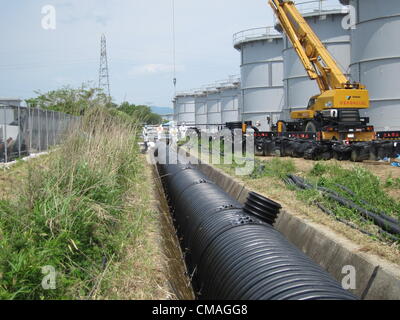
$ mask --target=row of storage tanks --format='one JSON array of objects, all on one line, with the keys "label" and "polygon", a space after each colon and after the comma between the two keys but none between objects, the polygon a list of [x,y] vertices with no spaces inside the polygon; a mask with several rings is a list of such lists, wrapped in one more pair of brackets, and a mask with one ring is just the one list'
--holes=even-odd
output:
[{"label": "row of storage tanks", "polygon": [[174,120],[180,125],[195,126],[201,130],[217,131],[224,123],[231,122],[240,121],[240,81],[239,77],[231,77],[230,79],[218,82],[212,85],[206,86],[201,89],[178,93],[175,97],[174,101]]},{"label": "row of storage tanks", "polygon": [[[201,90],[178,94],[174,100],[174,120],[180,124],[193,125],[201,129],[212,129],[227,122],[252,120],[262,132],[270,130],[270,126],[280,119],[289,120],[291,111],[306,107],[311,96],[319,93],[316,82],[309,79],[296,53],[287,38],[271,27],[267,27],[243,31],[234,35],[234,47],[241,53],[241,78],[222,85],[218,85]],[[339,3],[352,7],[343,7],[338,4],[336,8],[313,10],[303,13],[304,17],[333,56],[344,73],[349,76],[350,80],[360,82],[366,86],[370,94],[371,107],[365,113],[378,131],[400,130],[400,89],[398,77],[400,73],[400,43],[397,36],[400,31],[400,1],[396,0],[377,1],[373,0],[340,0]],[[353,20],[356,25],[349,26]],[[353,18],[349,18],[350,10]]]}]

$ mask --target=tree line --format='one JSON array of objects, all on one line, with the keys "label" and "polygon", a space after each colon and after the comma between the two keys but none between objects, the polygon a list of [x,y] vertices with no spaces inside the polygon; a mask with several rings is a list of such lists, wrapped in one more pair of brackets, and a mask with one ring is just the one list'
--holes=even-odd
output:
[{"label": "tree line", "polygon": [[37,96],[26,100],[26,102],[30,107],[51,110],[77,116],[84,115],[86,111],[96,106],[103,106],[123,113],[144,124],[155,125],[162,123],[163,121],[161,116],[152,112],[150,107],[146,105],[137,105],[127,102],[117,104],[112,101],[112,98],[105,94],[101,89],[92,87],[87,84],[82,84],[80,87],[76,88],[69,86],[65,86],[59,89],[46,92],[36,91]]}]

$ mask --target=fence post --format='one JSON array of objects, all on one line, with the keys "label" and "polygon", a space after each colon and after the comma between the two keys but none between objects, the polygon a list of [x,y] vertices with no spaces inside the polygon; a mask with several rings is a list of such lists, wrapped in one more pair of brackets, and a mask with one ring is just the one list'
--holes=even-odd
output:
[{"label": "fence post", "polygon": [[8,156],[7,135],[7,113],[6,108],[3,108],[4,116],[4,136],[3,141],[4,139],[4,155],[5,163],[9,162],[8,161]]},{"label": "fence post", "polygon": [[45,115],[46,121],[46,151],[49,150],[49,139],[48,124],[48,112],[46,109],[45,113],[46,117]]},{"label": "fence post", "polygon": [[66,137],[66,125],[68,116],[65,112],[64,114],[63,127],[63,142],[65,141]]},{"label": "fence post", "polygon": [[37,116],[38,132],[38,151],[40,154],[41,150],[41,123],[40,110],[41,109],[37,108]]},{"label": "fence post", "polygon": [[29,135],[29,146],[27,151],[28,155],[28,157],[31,153],[32,145],[32,119],[31,108],[29,104],[28,106],[28,123],[29,131],[28,129]]},{"label": "fence post", "polygon": [[23,133],[22,134],[21,127],[21,114],[20,105],[18,105],[18,135],[17,140],[18,138],[18,158],[21,158],[21,137]]},{"label": "fence post", "polygon": [[52,120],[53,118],[52,122],[52,126],[51,126],[53,133],[53,144],[51,145],[55,146],[56,144],[56,123],[54,115],[54,111],[52,111],[51,114]]},{"label": "fence post", "polygon": [[57,144],[59,144],[60,138],[60,133],[59,135],[60,127],[60,114],[61,113],[57,112],[57,121],[56,119],[57,124],[57,128],[56,133],[57,131],[57,140],[56,138]]},{"label": "fence post", "polygon": [[[5,119],[4,121],[3,119],[4,123],[0,122],[1,130],[1,136],[2,140],[0,140],[0,143],[3,142],[5,146]],[[3,157],[4,159],[4,160],[0,158],[1,160],[5,162],[5,152],[3,147],[3,151],[0,151],[4,153],[2,154],[0,154],[0,157]],[[0,105],[0,111],[6,107]]]}]

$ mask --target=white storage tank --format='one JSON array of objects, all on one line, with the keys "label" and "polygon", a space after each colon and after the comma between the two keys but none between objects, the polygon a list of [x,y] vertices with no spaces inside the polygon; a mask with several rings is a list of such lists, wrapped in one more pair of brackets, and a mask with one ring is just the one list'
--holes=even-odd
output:
[{"label": "white storage tank", "polygon": [[197,92],[196,90],[195,101],[195,125],[199,130],[204,131],[207,129],[207,92],[203,90],[198,90]]},{"label": "white storage tank", "polygon": [[215,87],[208,87],[207,90],[207,129],[212,133],[217,132],[222,123],[221,110],[221,91]]},{"label": "white storage tank", "polygon": [[233,40],[234,47],[241,52],[241,81],[242,121],[252,121],[257,126],[260,131],[270,131],[273,120],[278,121],[282,110],[284,97],[283,80],[283,59],[282,55],[283,45],[283,36],[272,27],[262,27],[243,31],[234,35]]},{"label": "white storage tank", "polygon": [[[334,8],[325,9],[321,7],[315,10],[310,9],[309,12],[303,12],[301,5],[298,8],[307,22],[337,62],[340,69],[347,75],[349,74],[350,56],[350,30],[342,28],[342,20],[348,13],[348,9],[338,4],[336,9]],[[285,35],[284,40],[283,61],[284,59],[284,83],[285,93],[284,110],[282,116],[283,120],[290,120],[290,112],[299,109],[306,109],[310,97],[320,93],[317,83],[309,78],[290,41],[289,41]]]},{"label": "white storage tank", "polygon": [[236,122],[240,121],[239,109],[240,93],[240,88],[238,84],[237,86],[233,86],[229,87],[221,88],[221,124],[225,124],[228,122]]},{"label": "white storage tank", "polygon": [[186,92],[188,93],[181,93],[177,94],[176,99],[176,109],[178,113],[178,119],[177,121],[178,125],[194,126],[195,124],[195,97],[194,93]]},{"label": "white storage tank", "polygon": [[[399,80],[400,70],[400,43],[399,39],[400,29],[400,1],[396,0],[387,0],[383,1],[371,0],[350,0],[350,4],[355,8],[355,19],[356,25],[351,31],[351,38],[352,42],[351,51],[351,72],[352,80],[363,83],[370,93],[371,108],[362,113],[370,118],[370,123],[375,126],[376,131],[400,130],[400,84]],[[347,1],[340,1],[344,3]]]}]

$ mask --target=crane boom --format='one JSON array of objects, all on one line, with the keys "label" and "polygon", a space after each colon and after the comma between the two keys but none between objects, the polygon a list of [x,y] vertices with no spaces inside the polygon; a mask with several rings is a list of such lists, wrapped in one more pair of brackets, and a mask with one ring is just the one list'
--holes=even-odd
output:
[{"label": "crane boom", "polygon": [[269,0],[270,5],[274,11],[282,27],[297,53],[306,71],[311,79],[316,80],[320,90],[322,93],[328,90],[337,89],[348,89],[353,88],[357,84],[351,84],[340,69],[332,56],[299,12],[296,7],[293,1],[283,0]]}]

